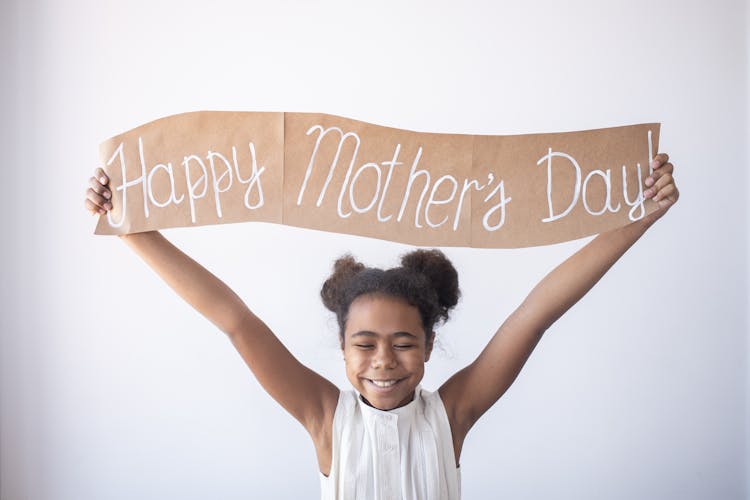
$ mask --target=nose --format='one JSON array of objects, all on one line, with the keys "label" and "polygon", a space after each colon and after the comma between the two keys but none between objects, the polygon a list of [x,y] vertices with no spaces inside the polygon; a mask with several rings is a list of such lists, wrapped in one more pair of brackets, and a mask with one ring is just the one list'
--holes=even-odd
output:
[{"label": "nose", "polygon": [[389,346],[381,346],[383,347],[378,347],[372,359],[372,367],[378,369],[393,369],[397,367],[398,362],[393,349]]}]

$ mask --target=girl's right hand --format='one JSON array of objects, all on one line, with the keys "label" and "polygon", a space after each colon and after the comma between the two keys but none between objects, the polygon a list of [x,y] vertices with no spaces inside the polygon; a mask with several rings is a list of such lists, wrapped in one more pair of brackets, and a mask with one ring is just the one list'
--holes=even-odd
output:
[{"label": "girl's right hand", "polygon": [[102,168],[97,168],[94,174],[90,179],[90,186],[86,193],[85,207],[93,215],[101,215],[112,209],[111,198],[111,192],[108,187],[109,180]]}]

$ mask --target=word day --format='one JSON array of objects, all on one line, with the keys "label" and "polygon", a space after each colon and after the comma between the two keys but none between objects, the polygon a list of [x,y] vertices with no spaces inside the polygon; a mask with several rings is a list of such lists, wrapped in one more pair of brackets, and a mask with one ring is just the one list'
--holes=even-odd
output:
[{"label": "word day", "polygon": [[[261,176],[265,170],[264,166],[258,167],[255,148],[253,142],[249,142],[250,164],[250,171],[244,179],[237,158],[237,150],[235,146],[231,147],[231,161],[221,153],[209,149],[205,158],[192,154],[184,156],[180,164],[181,169],[176,172],[172,162],[158,163],[148,167],[145,157],[143,139],[138,136],[138,152],[140,164],[140,176],[129,180],[126,173],[128,169],[124,151],[124,143],[121,142],[107,162],[108,167],[119,161],[122,183],[114,189],[122,195],[122,213],[119,221],[114,221],[111,212],[107,213],[109,225],[113,227],[120,227],[127,218],[129,205],[127,199],[129,189],[141,187],[143,197],[143,212],[146,219],[150,216],[152,206],[162,208],[183,203],[186,198],[190,208],[191,223],[196,224],[196,201],[205,197],[210,190],[213,197],[213,204],[217,217],[222,218],[221,195],[231,189],[235,181],[247,186],[244,195],[244,204],[247,209],[256,209],[265,205],[261,181]],[[165,186],[164,175],[168,183],[168,195],[160,200],[156,195],[154,187]],[[254,201],[250,199],[255,191]]]},{"label": "word day", "polygon": [[[537,165],[547,162],[547,201],[549,209],[549,216],[543,219],[542,222],[552,222],[567,216],[581,200],[587,214],[598,216],[608,212],[617,213],[621,207],[620,202],[613,206],[613,197],[612,174],[611,169],[602,170],[593,168],[582,181],[582,170],[578,162],[571,155],[561,152],[556,152],[548,147],[548,153],[538,160]],[[553,189],[553,170],[558,170],[562,167],[559,161],[553,169],[552,161],[554,157],[562,158],[568,161],[568,166],[574,168],[575,178],[573,183],[571,200],[566,209],[556,214],[553,207],[553,199],[563,191],[558,185],[557,189]],[[646,214],[641,164],[636,162],[637,194],[633,200],[629,200],[627,167],[623,164],[621,168],[622,178],[622,198],[625,204],[630,207],[628,214],[629,220],[634,221],[641,219]],[[590,206],[587,195],[590,182],[593,182],[595,178],[599,178],[604,185],[605,195],[601,209],[595,209]],[[653,158],[653,151],[652,134],[650,129],[647,134],[649,175],[653,172],[650,165]]]}]

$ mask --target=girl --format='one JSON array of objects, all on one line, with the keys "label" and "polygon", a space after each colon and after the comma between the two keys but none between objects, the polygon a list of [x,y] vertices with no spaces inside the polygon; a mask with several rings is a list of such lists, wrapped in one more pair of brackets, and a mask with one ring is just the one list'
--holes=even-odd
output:
[{"label": "girl", "polygon": [[[355,391],[343,391],[299,362],[257,316],[221,281],[156,232],[129,234],[120,237],[182,297],[226,334],[266,391],[306,428],[314,444],[320,469],[322,499],[460,499],[459,460],[464,439],[474,424],[510,387],[546,329],[575,304],[679,197],[667,154],[658,154],[653,161],[653,173],[646,181],[645,196],[657,202],[659,209],[643,219],[597,237],[547,275],[504,322],[475,361],[452,376],[434,393],[419,386],[432,350],[435,324],[446,320],[459,295],[456,270],[440,251],[417,250],[404,256],[400,267],[387,270],[368,268],[348,256],[339,259],[320,293],[325,305],[336,314],[347,376]],[[86,208],[99,216],[111,209],[109,181],[102,169],[97,169],[87,192]]]}]

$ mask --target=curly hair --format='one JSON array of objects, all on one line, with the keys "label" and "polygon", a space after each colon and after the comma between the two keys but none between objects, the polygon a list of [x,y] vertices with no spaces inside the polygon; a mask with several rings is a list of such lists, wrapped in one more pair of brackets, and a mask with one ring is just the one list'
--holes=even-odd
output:
[{"label": "curly hair", "polygon": [[370,294],[380,294],[402,299],[418,309],[428,342],[432,339],[434,325],[448,320],[450,311],[457,303],[460,296],[457,273],[451,262],[439,249],[416,250],[401,256],[401,266],[385,270],[366,266],[347,254],[336,260],[331,276],[325,281],[320,292],[322,300],[327,309],[335,313],[338,321],[340,338],[343,338],[350,305],[359,296]]}]

